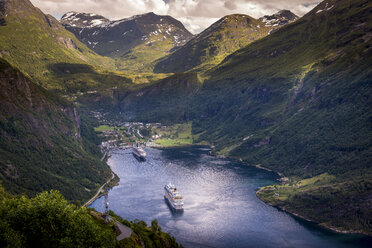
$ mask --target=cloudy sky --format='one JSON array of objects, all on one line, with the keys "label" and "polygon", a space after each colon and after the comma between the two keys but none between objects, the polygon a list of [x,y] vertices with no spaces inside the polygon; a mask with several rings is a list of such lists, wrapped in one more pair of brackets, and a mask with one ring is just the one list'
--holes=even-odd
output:
[{"label": "cloudy sky", "polygon": [[253,17],[258,18],[264,15],[271,14],[283,9],[288,9],[300,16],[304,15],[318,4],[321,0],[31,0],[32,3],[46,13],[51,14],[58,19],[65,13],[69,11],[74,11],[100,14],[112,20],[122,19],[134,15],[150,12],[162,15],[170,15],[181,21],[186,27],[190,31],[195,34],[203,30],[223,16],[234,13],[247,14]]}]

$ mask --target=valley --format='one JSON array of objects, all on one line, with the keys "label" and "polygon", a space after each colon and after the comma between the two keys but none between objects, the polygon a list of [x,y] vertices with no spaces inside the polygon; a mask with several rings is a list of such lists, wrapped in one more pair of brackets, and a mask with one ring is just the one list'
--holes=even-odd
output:
[{"label": "valley", "polygon": [[103,140],[101,147],[104,151],[112,149],[120,148],[124,149],[129,148],[137,144],[142,144],[148,147],[159,147],[157,148],[197,145],[204,145],[207,143],[197,143],[193,141],[197,138],[192,135],[192,122],[188,123],[176,124],[169,126],[162,125],[161,123],[139,123],[126,122],[113,125],[115,123],[109,123],[112,125],[102,125],[94,129]]},{"label": "valley", "polygon": [[[5,202],[18,201],[23,193],[27,202],[37,198],[40,192],[58,190],[63,198],[77,206],[91,198],[112,176],[112,170],[105,160],[112,151],[118,148],[125,149],[139,143],[152,152],[187,150],[200,145],[212,148],[207,154],[239,162],[239,166],[264,168],[286,179],[257,185],[254,196],[274,207],[338,232],[368,235],[372,235],[372,48],[372,3],[367,0],[324,0],[301,17],[288,10],[281,10],[256,18],[247,14],[235,13],[223,16],[198,34],[192,34],[182,22],[171,16],[149,12],[118,19],[95,13],[71,11],[60,15],[60,20],[39,10],[30,0],[0,0],[0,181],[4,191],[0,190]],[[137,228],[138,241],[133,235],[130,242],[137,245],[155,235],[162,243],[156,247],[178,247],[173,237],[166,236],[156,227],[147,227],[147,223],[134,220],[126,225]],[[20,234],[20,242],[26,242],[21,230],[9,221],[14,217],[9,216],[4,219],[7,232]],[[3,235],[0,227],[0,247]],[[88,218],[85,210],[81,218]],[[151,229],[156,235],[147,233]]]}]

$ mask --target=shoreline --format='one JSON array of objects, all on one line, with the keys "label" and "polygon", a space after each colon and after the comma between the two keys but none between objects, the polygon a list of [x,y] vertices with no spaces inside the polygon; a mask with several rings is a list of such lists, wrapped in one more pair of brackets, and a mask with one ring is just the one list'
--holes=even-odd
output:
[{"label": "shoreline", "polygon": [[81,206],[83,207],[87,207],[93,203],[96,199],[100,197],[103,192],[103,188],[114,179],[116,174],[111,170],[111,167],[110,169],[112,174],[112,177],[108,180],[100,187],[95,195],[91,198],[83,205]]},{"label": "shoreline", "polygon": [[[328,226],[320,223],[314,220],[309,219],[297,213],[290,211],[286,209],[269,203],[260,198],[257,193],[264,187],[261,187],[255,192],[258,199],[264,203],[286,213],[290,215],[295,218],[314,224],[321,228],[323,228],[329,231],[341,234],[356,235],[362,235],[368,237],[372,237],[372,235],[367,233],[354,231],[347,231],[338,229],[334,227]],[[240,160],[239,158],[234,157],[224,156],[224,158],[230,159],[248,166],[254,167],[260,169],[277,174],[279,177],[278,181],[283,182],[289,180],[281,173],[265,167],[261,166],[261,164],[253,165]],[[120,178],[112,171],[110,166],[108,164],[113,175],[111,179],[110,179],[103,185],[101,187],[95,196],[93,197],[86,203],[83,206],[87,207],[91,204],[97,199],[102,196],[101,192],[104,186],[111,182],[116,176],[120,181]],[[198,146],[202,146],[209,147],[213,151],[213,147],[209,145],[195,144],[186,144],[188,145],[168,146],[145,146],[154,149],[178,148],[187,147]],[[115,149],[121,149],[125,150],[130,148],[128,147],[122,148],[117,146]],[[215,154],[212,154],[212,156],[219,157]],[[276,185],[281,183],[277,183],[273,185]],[[105,154],[104,158],[107,155]]]},{"label": "shoreline", "polygon": [[[116,185],[120,180],[120,179],[112,170],[110,166],[106,160],[106,163],[109,167],[112,175],[110,179],[109,179],[97,190],[96,194],[92,197],[86,202],[81,206],[84,207],[89,207],[95,200],[99,198],[104,194],[105,190],[105,186],[110,185],[116,178],[117,180]],[[110,150],[108,151],[106,151],[101,159],[102,162],[105,158],[109,158],[110,156]],[[111,188],[115,186],[114,184],[113,186],[109,186],[109,188]]]},{"label": "shoreline", "polygon": [[[303,221],[305,221],[314,224],[319,227],[332,232],[341,234],[356,235],[361,235],[372,238],[372,235],[364,232],[353,231],[349,231],[338,229],[334,227],[325,225],[318,222],[314,220],[309,219],[297,213],[293,212],[290,211],[285,208],[275,205],[272,204],[263,200],[263,199],[259,197],[257,193],[265,186],[261,187],[256,191],[256,195],[258,199],[264,203],[288,214]],[[282,183],[287,182],[290,180],[288,178],[284,176],[281,172],[278,172],[268,168],[264,167],[259,164],[255,165],[249,164],[236,157],[224,156],[224,158],[227,158],[243,164],[247,166],[249,166],[264,170],[270,172],[277,174],[280,178],[278,179],[280,182],[273,185],[279,185]],[[213,156],[217,156],[215,153]]]},{"label": "shoreline", "polygon": [[212,147],[208,145],[202,144],[185,144],[181,145],[168,146],[156,145],[146,145],[146,147],[157,149],[161,149],[174,148],[191,147],[196,146],[200,146],[209,147],[212,151]]},{"label": "shoreline", "polygon": [[325,225],[320,223],[316,221],[305,217],[299,214],[286,209],[286,208],[275,205],[265,201],[261,198],[259,196],[257,193],[261,188],[256,192],[256,197],[264,203],[275,208],[288,214],[295,218],[297,218],[301,220],[315,225],[320,228],[322,228],[328,231],[340,234],[351,235],[360,235],[365,236],[372,239],[372,235],[367,233],[355,231],[349,231],[338,229],[334,227]]}]

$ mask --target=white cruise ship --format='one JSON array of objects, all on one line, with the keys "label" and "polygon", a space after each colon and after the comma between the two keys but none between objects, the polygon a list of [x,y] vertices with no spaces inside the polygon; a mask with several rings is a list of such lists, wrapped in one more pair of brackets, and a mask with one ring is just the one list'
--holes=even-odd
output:
[{"label": "white cruise ship", "polygon": [[178,191],[173,184],[169,183],[164,187],[165,191],[164,197],[175,210],[183,210],[183,205],[184,205],[182,196]]},{"label": "white cruise ship", "polygon": [[138,147],[133,147],[132,152],[135,157],[139,160],[143,160],[142,161],[146,160],[146,155],[147,155],[145,151],[141,147],[137,146]]}]

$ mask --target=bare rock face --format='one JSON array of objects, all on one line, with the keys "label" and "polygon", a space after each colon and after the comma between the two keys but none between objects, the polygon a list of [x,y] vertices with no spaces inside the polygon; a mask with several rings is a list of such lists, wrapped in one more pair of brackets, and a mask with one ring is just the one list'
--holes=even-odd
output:
[{"label": "bare rock face", "polygon": [[58,42],[59,42],[64,45],[65,45],[66,48],[73,49],[78,49],[78,48],[74,42],[71,38],[63,37],[57,37]]}]

